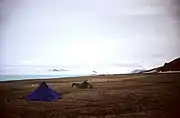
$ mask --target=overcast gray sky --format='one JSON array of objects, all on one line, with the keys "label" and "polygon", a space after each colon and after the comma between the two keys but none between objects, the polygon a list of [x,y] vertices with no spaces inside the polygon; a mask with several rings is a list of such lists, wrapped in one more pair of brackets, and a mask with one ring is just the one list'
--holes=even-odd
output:
[{"label": "overcast gray sky", "polygon": [[[180,35],[179,30],[180,20],[178,15],[180,14],[180,2],[173,0],[2,0],[0,4],[1,11],[0,28],[0,58],[1,65],[50,65],[71,66],[75,65],[84,67],[85,68],[101,69],[105,66],[114,66],[114,70],[117,72],[121,71],[117,67],[121,67],[122,71],[127,67],[143,66],[145,68],[149,68],[161,65],[165,62],[180,56]],[[3,71],[4,66],[0,67]],[[110,69],[105,71],[110,71]]]}]

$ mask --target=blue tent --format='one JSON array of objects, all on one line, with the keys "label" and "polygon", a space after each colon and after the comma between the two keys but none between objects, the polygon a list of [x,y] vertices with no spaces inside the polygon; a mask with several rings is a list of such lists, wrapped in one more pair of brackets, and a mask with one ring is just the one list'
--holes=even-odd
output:
[{"label": "blue tent", "polygon": [[45,82],[42,82],[39,87],[32,92],[28,95],[26,96],[26,100],[31,101],[54,101],[60,98],[61,97],[60,94],[59,94],[51,89],[49,87]]}]

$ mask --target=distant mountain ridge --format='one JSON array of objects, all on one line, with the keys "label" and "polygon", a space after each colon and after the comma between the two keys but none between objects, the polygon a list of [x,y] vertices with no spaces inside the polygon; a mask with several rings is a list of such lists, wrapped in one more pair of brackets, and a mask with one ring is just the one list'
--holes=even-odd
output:
[{"label": "distant mountain ridge", "polygon": [[180,71],[180,57],[178,58],[173,60],[169,62],[164,64],[163,66],[159,67],[144,71],[145,72],[149,72],[153,71],[160,72],[173,71]]},{"label": "distant mountain ridge", "polygon": [[141,73],[146,70],[142,69],[137,69],[135,70],[134,70],[130,73]]}]

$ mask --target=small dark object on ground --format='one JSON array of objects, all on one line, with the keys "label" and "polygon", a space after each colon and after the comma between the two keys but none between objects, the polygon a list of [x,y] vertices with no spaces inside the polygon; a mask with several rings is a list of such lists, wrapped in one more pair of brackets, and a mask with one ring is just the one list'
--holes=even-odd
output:
[{"label": "small dark object on ground", "polygon": [[9,99],[5,99],[5,102],[10,102],[10,100]]},{"label": "small dark object on ground", "polygon": [[72,87],[83,89],[88,89],[86,88],[91,89],[93,86],[86,81],[85,81],[81,83],[72,83]]}]

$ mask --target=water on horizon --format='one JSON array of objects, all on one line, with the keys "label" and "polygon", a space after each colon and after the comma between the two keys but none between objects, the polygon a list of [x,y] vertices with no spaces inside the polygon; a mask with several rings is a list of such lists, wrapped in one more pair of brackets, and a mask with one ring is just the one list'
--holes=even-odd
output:
[{"label": "water on horizon", "polygon": [[0,75],[0,81],[7,81],[18,80],[22,80],[37,79],[45,79],[58,78],[71,77],[84,76],[86,75],[41,75],[43,74],[36,75],[38,74],[34,75],[33,74],[31,75]]}]

